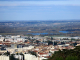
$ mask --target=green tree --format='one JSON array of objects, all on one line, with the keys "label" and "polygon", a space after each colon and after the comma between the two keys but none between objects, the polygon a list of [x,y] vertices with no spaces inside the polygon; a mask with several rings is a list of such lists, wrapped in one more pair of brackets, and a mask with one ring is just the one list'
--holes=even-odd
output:
[{"label": "green tree", "polygon": [[15,60],[14,54],[13,53],[10,57],[10,60]]},{"label": "green tree", "polygon": [[36,52],[30,51],[29,52],[29,53],[36,56],[37,58],[37,56]]},{"label": "green tree", "polygon": [[68,56],[67,55],[66,60],[78,60],[78,57],[76,56]]},{"label": "green tree", "polygon": [[63,57],[57,57],[56,60],[64,60]]},{"label": "green tree", "polygon": [[4,53],[4,55],[8,55],[6,56],[10,55],[10,52],[6,51],[8,52]]}]

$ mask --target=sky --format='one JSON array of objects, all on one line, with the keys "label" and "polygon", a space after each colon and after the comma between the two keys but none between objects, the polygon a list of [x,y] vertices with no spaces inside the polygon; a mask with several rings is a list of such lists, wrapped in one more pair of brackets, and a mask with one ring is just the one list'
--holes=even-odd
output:
[{"label": "sky", "polygon": [[78,0],[0,0],[0,21],[11,20],[9,21],[15,20],[19,20],[17,21],[24,20],[80,20],[80,1]]}]

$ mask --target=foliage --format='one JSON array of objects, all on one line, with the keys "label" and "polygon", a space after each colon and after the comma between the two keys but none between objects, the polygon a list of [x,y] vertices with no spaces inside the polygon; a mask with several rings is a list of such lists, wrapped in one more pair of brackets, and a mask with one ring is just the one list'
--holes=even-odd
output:
[{"label": "foliage", "polygon": [[[14,57],[15,54],[11,54],[10,57],[10,59],[8,60],[19,60],[19,59]],[[24,60],[24,55],[21,53],[19,54],[23,56],[23,60]]]},{"label": "foliage", "polygon": [[48,41],[48,45],[50,45],[54,43],[52,41]]},{"label": "foliage", "polygon": [[63,38],[63,40],[70,40],[67,38]]},{"label": "foliage", "polygon": [[36,40],[37,45],[40,41]]},{"label": "foliage", "polygon": [[3,54],[7,56],[10,55],[10,52],[6,51],[8,52],[5,53]]},{"label": "foliage", "polygon": [[14,54],[13,54],[11,55],[10,56],[10,60],[15,60]]},{"label": "foliage", "polygon": [[59,57],[57,58],[55,59],[57,60],[64,60],[63,57]]},{"label": "foliage", "polygon": [[29,53],[36,56],[37,58],[37,56],[36,52],[30,51],[29,52]]},{"label": "foliage", "polygon": [[24,60],[24,54],[22,53],[19,54],[23,56],[23,60]]},{"label": "foliage", "polygon": [[66,60],[78,60],[78,57],[76,56],[68,56],[67,55]]},{"label": "foliage", "polygon": [[51,37],[51,40],[53,40],[53,37]]},{"label": "foliage", "polygon": [[80,60],[79,58],[80,56],[80,46],[78,46],[74,49],[68,50],[67,49],[63,49],[63,51],[60,50],[56,52],[52,55],[53,56],[48,59],[49,60]]},{"label": "foliage", "polygon": [[73,38],[71,38],[71,41],[76,40]]}]

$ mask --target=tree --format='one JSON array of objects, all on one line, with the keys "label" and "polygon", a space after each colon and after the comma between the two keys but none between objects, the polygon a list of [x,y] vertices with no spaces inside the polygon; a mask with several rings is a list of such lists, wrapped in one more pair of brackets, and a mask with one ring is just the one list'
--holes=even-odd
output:
[{"label": "tree", "polygon": [[51,39],[52,40],[53,40],[52,36]]},{"label": "tree", "polygon": [[36,56],[37,58],[37,56],[36,52],[30,51],[29,52],[29,53]]},{"label": "tree", "polygon": [[5,42],[5,38],[3,41]]},{"label": "tree", "polygon": [[71,38],[71,41],[76,40],[73,38]]},{"label": "tree", "polygon": [[63,57],[59,57],[57,58],[55,59],[57,60],[64,60]]},{"label": "tree", "polygon": [[10,52],[6,51],[8,52],[4,53],[4,55],[8,55],[6,56],[10,55]]},{"label": "tree", "polygon": [[15,60],[14,54],[13,53],[10,57],[10,60]]},{"label": "tree", "polygon": [[37,45],[40,41],[36,40]]},{"label": "tree", "polygon": [[75,47],[75,49],[69,49],[71,50],[63,49],[62,51],[60,50],[55,52],[52,56],[53,57],[51,57],[47,60],[80,60],[79,56],[80,58],[80,53],[79,55],[80,51],[80,46],[76,46],[78,47]]},{"label": "tree", "polygon": [[78,60],[78,57],[76,56],[67,56],[66,60]]},{"label": "tree", "polygon": [[52,41],[48,41],[48,45],[50,45],[54,43]]}]

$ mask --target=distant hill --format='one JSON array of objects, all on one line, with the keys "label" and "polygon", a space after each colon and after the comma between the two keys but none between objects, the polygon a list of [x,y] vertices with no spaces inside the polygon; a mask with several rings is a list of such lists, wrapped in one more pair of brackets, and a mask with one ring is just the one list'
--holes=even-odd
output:
[{"label": "distant hill", "polygon": [[[71,21],[67,20],[57,20],[59,21],[55,20],[45,21],[39,21],[41,20],[37,21],[36,20],[32,21],[31,20],[29,21],[23,21],[25,20],[21,21],[23,20],[19,21],[9,21],[5,20],[7,21],[0,21],[0,34],[3,35],[7,34],[7,35],[11,34],[15,35],[16,34],[20,34],[27,35],[27,33],[50,33],[45,35],[50,36],[72,36],[70,37],[76,36],[80,36],[80,20],[69,20]],[[67,33],[62,33],[58,31],[69,31],[69,33],[65,34]],[[71,33],[72,32],[74,33]]]}]

